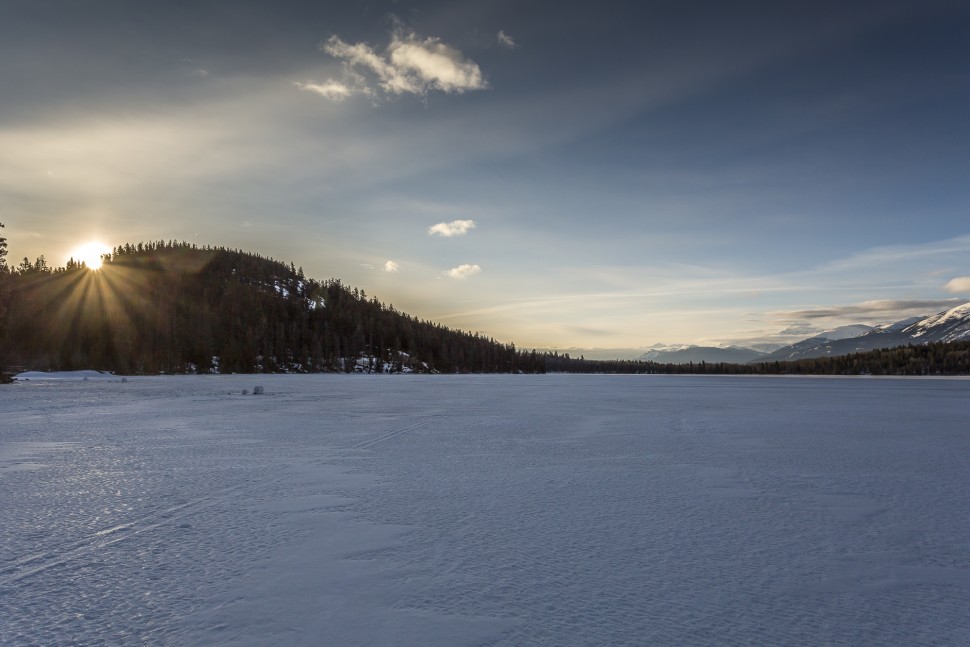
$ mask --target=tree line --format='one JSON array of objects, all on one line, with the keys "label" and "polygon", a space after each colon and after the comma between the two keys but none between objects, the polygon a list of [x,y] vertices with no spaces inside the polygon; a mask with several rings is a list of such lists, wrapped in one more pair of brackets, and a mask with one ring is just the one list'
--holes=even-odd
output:
[{"label": "tree line", "polygon": [[698,363],[674,364],[635,360],[591,360],[570,358],[568,354],[561,356],[556,353],[545,355],[545,367],[548,372],[578,373],[630,374],[815,375],[868,375],[917,376],[940,375],[970,375],[970,341],[940,342],[855,353],[843,356],[744,364],[702,362]]}]

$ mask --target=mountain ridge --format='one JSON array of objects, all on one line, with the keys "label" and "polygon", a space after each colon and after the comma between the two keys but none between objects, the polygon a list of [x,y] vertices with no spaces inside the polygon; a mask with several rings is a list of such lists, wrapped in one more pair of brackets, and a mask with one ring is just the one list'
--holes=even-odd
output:
[{"label": "mountain ridge", "polygon": [[970,340],[970,302],[928,316],[907,318],[883,327],[872,327],[861,324],[841,327],[836,331],[842,331],[849,328],[868,329],[858,335],[829,338],[825,333],[791,344],[750,362],[757,363],[776,361],[791,361],[821,357],[835,357],[862,352],[909,345]]},{"label": "mountain ridge", "polygon": [[757,363],[843,356],[849,354],[913,344],[970,340],[970,301],[934,314],[909,317],[886,325],[850,324],[822,332],[790,344],[766,351],[754,347],[764,348],[766,344],[756,343],[748,345],[706,346],[691,344],[657,344],[636,359],[663,364],[716,363]]},{"label": "mountain ridge", "polygon": [[733,345],[725,347],[712,347],[693,345],[685,345],[652,349],[639,357],[639,361],[649,361],[661,363],[682,364],[705,362],[710,363],[746,363],[764,357],[765,353],[749,348]]}]

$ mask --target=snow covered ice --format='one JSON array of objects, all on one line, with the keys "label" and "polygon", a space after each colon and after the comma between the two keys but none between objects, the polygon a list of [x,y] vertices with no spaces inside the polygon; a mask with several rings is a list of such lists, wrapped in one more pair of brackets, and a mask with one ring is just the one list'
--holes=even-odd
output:
[{"label": "snow covered ice", "polygon": [[[343,645],[970,645],[970,380],[945,380],[634,376],[259,376],[28,380],[0,390],[0,644]],[[242,396],[258,382],[266,394]]]}]

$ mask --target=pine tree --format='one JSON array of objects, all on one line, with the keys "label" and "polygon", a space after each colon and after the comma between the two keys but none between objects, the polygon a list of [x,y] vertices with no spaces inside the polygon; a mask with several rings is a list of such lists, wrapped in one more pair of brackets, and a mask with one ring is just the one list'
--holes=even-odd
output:
[{"label": "pine tree", "polygon": [[[5,238],[0,231],[0,273],[6,273],[9,271],[7,266],[6,259],[8,252],[8,247],[6,238]],[[0,222],[0,230],[4,229],[4,224]]]}]

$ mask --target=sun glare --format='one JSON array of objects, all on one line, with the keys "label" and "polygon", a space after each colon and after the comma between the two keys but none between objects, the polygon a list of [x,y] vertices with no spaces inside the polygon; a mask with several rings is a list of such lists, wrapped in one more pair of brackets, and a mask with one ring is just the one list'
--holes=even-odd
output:
[{"label": "sun glare", "polygon": [[110,253],[111,249],[105,244],[95,241],[91,241],[80,246],[74,249],[70,256],[76,261],[84,262],[88,269],[93,270],[97,270],[101,268],[102,264],[102,255]]}]

